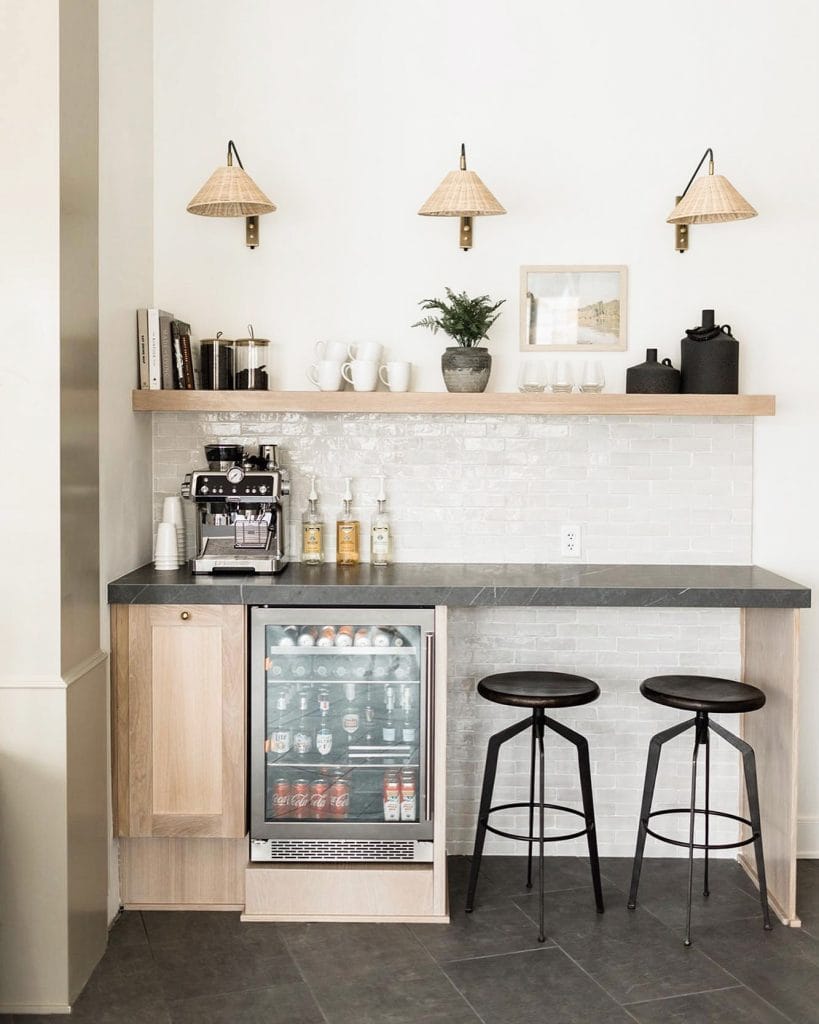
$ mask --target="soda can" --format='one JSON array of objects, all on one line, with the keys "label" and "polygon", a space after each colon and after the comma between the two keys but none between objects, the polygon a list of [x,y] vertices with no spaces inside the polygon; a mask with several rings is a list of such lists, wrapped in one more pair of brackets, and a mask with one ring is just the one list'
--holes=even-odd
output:
[{"label": "soda can", "polygon": [[288,778],[280,778],[275,780],[271,800],[271,816],[275,818],[280,817],[288,817],[291,805],[291,786]]},{"label": "soda can", "polygon": [[328,817],[329,805],[329,792],[330,786],[327,780],[322,777],[313,781],[310,785],[310,805],[311,817],[320,820]]},{"label": "soda can", "polygon": [[384,774],[383,787],[383,812],[385,821],[400,821],[400,811],[401,783],[399,773],[393,770],[389,770]]},{"label": "soda can", "polygon": [[290,806],[293,818],[301,820],[309,817],[310,803],[310,782],[306,779],[296,779],[292,785],[290,799]]},{"label": "soda can", "polygon": [[400,809],[400,821],[415,821],[417,816],[417,794],[415,776],[414,770],[404,770],[401,774]]},{"label": "soda can", "polygon": [[336,777],[329,788],[328,794],[329,812],[329,817],[337,819],[342,819],[347,817],[349,811],[350,799],[350,785],[344,778]]}]

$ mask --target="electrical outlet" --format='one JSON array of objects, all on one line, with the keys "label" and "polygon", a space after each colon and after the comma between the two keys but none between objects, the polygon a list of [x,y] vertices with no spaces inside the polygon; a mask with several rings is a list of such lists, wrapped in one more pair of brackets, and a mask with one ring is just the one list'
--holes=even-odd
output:
[{"label": "electrical outlet", "polygon": [[580,527],[575,525],[565,525],[561,527],[561,555],[565,557],[576,558],[581,557],[581,534]]}]

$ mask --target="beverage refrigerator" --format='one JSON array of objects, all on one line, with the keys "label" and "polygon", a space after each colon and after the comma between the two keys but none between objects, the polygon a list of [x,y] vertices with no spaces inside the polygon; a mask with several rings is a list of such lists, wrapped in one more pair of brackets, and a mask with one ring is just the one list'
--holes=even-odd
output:
[{"label": "beverage refrigerator", "polygon": [[251,860],[257,862],[429,862],[433,861],[435,761],[435,613],[430,609],[305,609],[253,607],[250,622],[250,814]]}]

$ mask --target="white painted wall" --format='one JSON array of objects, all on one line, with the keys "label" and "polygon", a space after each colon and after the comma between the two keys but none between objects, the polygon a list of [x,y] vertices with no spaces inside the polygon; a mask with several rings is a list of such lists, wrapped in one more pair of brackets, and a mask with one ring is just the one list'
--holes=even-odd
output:
[{"label": "white painted wall", "polygon": [[[135,369],[135,306],[153,304],[153,119],[152,6],[139,0],[103,0],[99,10],[100,67],[99,154],[100,165],[99,278],[100,349],[99,353],[101,646],[109,649],[109,617],[106,590],[109,581],[151,559],[151,425],[147,418],[133,413],[125,397],[133,385]],[[119,909],[119,897],[116,841],[112,840],[109,861],[109,918]]]},{"label": "white painted wall", "polygon": [[[234,0],[228,20],[218,0],[167,0],[155,4],[155,300],[192,322],[196,336],[243,335],[248,322],[274,341],[273,386],[300,388],[315,339],[382,340],[393,354],[417,363],[416,387],[439,388],[439,341],[409,326],[417,316],[416,301],[450,286],[507,298],[506,312],[493,331],[494,390],[513,388],[518,360],[518,267],[525,263],[626,263],[630,270],[630,351],[605,357],[610,387],[622,391],[625,366],[640,361],[649,345],[677,359],[679,336],[711,305],[742,341],[742,387],[779,394],[779,416],[757,425],[754,560],[809,584],[819,584],[819,551],[812,536],[817,487],[809,466],[819,427],[814,391],[819,359],[812,329],[816,165],[819,135],[803,104],[819,92],[819,71],[814,56],[819,10],[806,0],[776,6],[763,0],[694,0],[683,7],[636,0],[626,6],[595,0],[559,5],[526,0],[501,6],[454,0],[397,5],[361,0],[351,7],[328,0],[273,5],[262,0]],[[665,216],[707,145],[715,147],[718,171],[726,174],[761,213],[752,222],[692,228],[690,253],[677,255]],[[227,138],[235,139],[248,171],[280,208],[262,221],[260,249],[246,250],[241,223],[189,217],[184,205],[222,159]],[[456,246],[456,223],[415,217],[417,208],[456,161],[459,142],[466,141],[470,162],[509,211],[508,216],[477,221],[475,250],[465,255]],[[801,816],[819,824],[819,699],[809,686],[819,658],[819,626],[812,612],[804,614],[804,711]],[[819,835],[804,832],[801,849],[819,854]]]}]

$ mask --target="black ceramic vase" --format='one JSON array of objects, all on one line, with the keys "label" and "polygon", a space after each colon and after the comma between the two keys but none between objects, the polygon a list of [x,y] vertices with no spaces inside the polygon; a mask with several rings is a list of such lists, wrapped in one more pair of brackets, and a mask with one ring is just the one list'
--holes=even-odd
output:
[{"label": "black ceramic vase", "polygon": [[491,356],[485,348],[454,346],[446,348],[442,356],[442,372],[446,388],[450,392],[484,392],[487,386],[491,370]]},{"label": "black ceramic vase", "polygon": [[681,343],[681,356],[682,392],[700,394],[738,394],[739,342],[732,336],[730,325],[714,326],[714,310],[703,310],[701,326],[687,331]]},{"label": "black ceramic vase", "polygon": [[657,355],[657,349],[646,349],[646,362],[628,368],[626,376],[626,393],[633,394],[674,394],[680,392],[681,384],[681,373],[672,366],[671,360],[666,358],[662,362],[658,362]]}]

